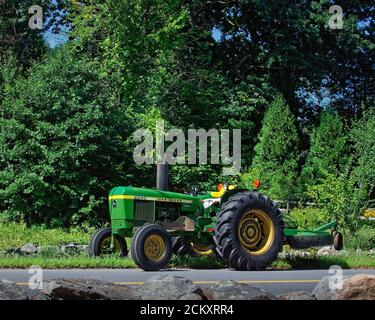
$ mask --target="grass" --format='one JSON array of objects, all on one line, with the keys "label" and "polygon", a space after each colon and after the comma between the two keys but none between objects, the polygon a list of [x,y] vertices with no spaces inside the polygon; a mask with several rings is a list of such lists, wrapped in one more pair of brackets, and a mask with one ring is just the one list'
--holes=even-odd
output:
[{"label": "grass", "polygon": [[[24,224],[10,223],[4,224],[0,223],[0,252],[10,248],[16,248],[28,243],[33,243],[39,246],[57,246],[69,243],[87,244],[91,235],[95,230],[84,230],[76,228],[68,230],[60,229],[46,229],[42,227],[37,227],[27,228]],[[113,256],[102,258],[91,258],[83,254],[72,256],[63,256],[59,253],[54,253],[44,249],[44,252],[35,256],[0,256],[0,268],[26,268],[35,265],[46,268],[136,268],[134,261],[130,258],[121,258]],[[276,270],[301,269],[326,269],[333,265],[338,265],[344,268],[375,268],[375,261],[374,256],[358,255],[352,252],[345,256],[327,256],[302,258],[298,257],[291,259],[279,259],[273,262],[270,268]],[[173,268],[216,269],[227,268],[226,263],[219,259],[215,259],[204,257],[197,258],[191,257],[181,257],[173,256],[168,267]],[[130,245],[128,238],[127,240],[128,246]]]},{"label": "grass", "polygon": [[35,226],[28,228],[25,224],[15,223],[0,223],[0,251],[12,248],[20,247],[28,243],[32,243],[39,246],[56,245],[63,245],[69,243],[88,244],[90,237],[94,230],[84,230],[77,228],[71,228],[70,230],[66,230],[58,228],[53,229],[49,229],[39,226]]},{"label": "grass", "polygon": [[14,269],[28,268],[32,266],[37,266],[46,269],[58,269],[87,268],[135,268],[136,266],[134,262],[131,258],[120,258],[116,257],[96,258],[92,258],[85,256],[75,256],[63,258],[44,258],[36,256],[34,257],[0,257],[0,268],[7,269],[15,268]]},{"label": "grass", "polygon": [[368,255],[355,255],[355,253],[344,256],[322,256],[314,258],[297,258],[292,260],[286,261],[290,266],[291,269],[326,269],[334,265],[338,265],[345,269],[366,268],[375,268],[375,260],[374,256]]},{"label": "grass", "polygon": [[[27,257],[22,256],[18,257],[14,256],[8,257],[4,256],[0,257],[0,268],[6,269],[9,268],[28,268],[32,266],[37,266],[47,269],[61,269],[84,268],[110,268],[114,269],[133,268],[137,267],[132,258],[122,258],[111,256],[103,258],[93,258],[84,255],[80,256],[75,256],[60,258],[52,258],[35,256]],[[291,260],[277,260],[272,263],[270,269],[274,270],[323,269],[327,269],[333,265],[338,265],[345,269],[354,268],[375,268],[375,260],[373,256],[358,256],[350,255],[348,256],[326,256],[315,258],[298,258]],[[219,259],[215,259],[203,257],[199,258],[191,257],[184,258],[173,256],[168,267],[173,268],[212,269],[221,269],[227,267],[226,263]]]},{"label": "grass", "polygon": [[[47,269],[61,269],[84,268],[110,268],[114,269],[133,268],[138,268],[131,258],[121,258],[112,256],[100,258],[93,258],[83,255],[81,256],[75,256],[63,258],[50,258],[35,256],[31,257],[19,256],[20,257],[12,256],[10,257],[0,256],[0,268],[6,269],[15,268],[13,269],[28,268],[32,266],[38,266]],[[182,268],[205,269],[209,268],[218,269],[225,268],[226,266],[222,260],[205,258],[192,258],[194,257],[183,258],[174,256],[171,261],[168,267],[173,268]]]}]

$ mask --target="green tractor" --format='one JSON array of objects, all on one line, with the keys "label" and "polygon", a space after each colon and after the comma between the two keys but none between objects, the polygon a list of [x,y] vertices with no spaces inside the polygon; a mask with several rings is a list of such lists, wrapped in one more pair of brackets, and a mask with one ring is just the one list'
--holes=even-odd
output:
[{"label": "green tractor", "polygon": [[131,238],[131,255],[137,265],[145,271],[154,271],[164,268],[171,259],[172,254],[180,255],[207,256],[224,259],[230,267],[239,270],[263,270],[276,259],[284,244],[288,244],[293,248],[305,248],[333,244],[338,251],[342,248],[343,241],[341,233],[336,231],[337,225],[335,221],[326,224],[314,230],[300,230],[297,225],[284,216],[273,201],[265,195],[258,192],[259,181],[255,181],[253,190],[240,189],[233,186],[219,185],[216,192],[200,192],[195,191],[190,194],[184,194],[166,191],[168,170],[167,165],[158,165],[157,188],[116,187],[110,191],[109,200],[111,227],[98,230],[92,237],[89,246],[91,256],[101,256],[108,253],[123,256],[129,254],[125,238]]}]

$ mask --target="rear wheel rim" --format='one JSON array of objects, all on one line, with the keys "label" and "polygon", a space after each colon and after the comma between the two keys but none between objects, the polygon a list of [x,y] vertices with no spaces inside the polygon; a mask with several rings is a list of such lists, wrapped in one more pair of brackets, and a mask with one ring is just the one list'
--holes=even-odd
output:
[{"label": "rear wheel rim", "polygon": [[154,234],[147,237],[144,244],[144,251],[146,258],[150,260],[150,261],[157,262],[163,259],[166,253],[166,245],[164,239],[159,235]]},{"label": "rear wheel rim", "polygon": [[238,237],[240,241],[241,246],[248,254],[253,255],[261,255],[268,251],[272,244],[274,237],[275,232],[273,223],[269,216],[263,211],[258,209],[254,209],[245,213],[241,218],[239,222],[238,229]]},{"label": "rear wheel rim", "polygon": [[192,249],[195,254],[202,256],[210,256],[214,254],[214,252],[212,248],[212,245],[208,244],[191,243]]}]

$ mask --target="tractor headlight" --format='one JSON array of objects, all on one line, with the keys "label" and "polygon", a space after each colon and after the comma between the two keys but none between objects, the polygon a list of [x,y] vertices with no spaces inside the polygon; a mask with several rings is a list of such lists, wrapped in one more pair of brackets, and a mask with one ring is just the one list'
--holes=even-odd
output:
[{"label": "tractor headlight", "polygon": [[208,199],[202,200],[202,202],[204,209],[206,209],[210,207],[215,204],[220,204],[220,199],[214,198],[210,198],[212,199]]}]

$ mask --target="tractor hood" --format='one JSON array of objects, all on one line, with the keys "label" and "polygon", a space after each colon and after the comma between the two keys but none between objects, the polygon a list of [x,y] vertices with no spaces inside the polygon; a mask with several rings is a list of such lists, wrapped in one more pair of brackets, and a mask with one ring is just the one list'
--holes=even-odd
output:
[{"label": "tractor hood", "polygon": [[132,199],[141,200],[156,201],[181,203],[190,204],[198,202],[206,196],[199,196],[197,197],[190,195],[173,192],[154,189],[148,188],[140,188],[128,186],[129,187],[116,187],[111,190],[109,196],[109,200],[134,200]]}]

